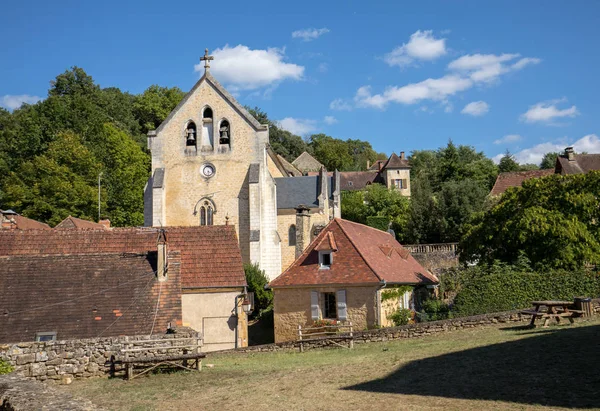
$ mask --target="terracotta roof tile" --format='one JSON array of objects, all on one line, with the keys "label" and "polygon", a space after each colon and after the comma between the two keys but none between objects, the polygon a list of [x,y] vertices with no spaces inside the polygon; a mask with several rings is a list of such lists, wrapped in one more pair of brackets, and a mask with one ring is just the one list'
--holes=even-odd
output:
[{"label": "terracotta roof tile", "polygon": [[[204,226],[200,227],[166,227],[168,250],[177,250],[181,252],[181,283],[184,288],[223,287],[238,287],[246,284],[241,257],[234,226]],[[0,256],[35,255],[83,255],[97,253],[143,253],[156,250],[158,234],[158,228],[115,228],[108,230],[103,228],[95,230],[30,230],[26,231],[6,230],[0,231]]]},{"label": "terracotta roof tile", "polygon": [[510,172],[500,173],[489,195],[499,195],[505,192],[510,187],[521,187],[523,182],[523,181],[535,178],[540,178],[554,174],[554,170],[550,169],[546,169],[542,170],[535,170],[515,172]]},{"label": "terracotta roof tile", "polygon": [[[360,224],[340,219],[334,219],[325,227],[304,252],[286,271],[270,283],[272,288],[311,285],[338,284],[377,284],[383,281],[393,284],[433,284],[438,282],[437,278],[430,273],[423,267],[388,233]],[[334,236],[337,247],[337,251],[333,253],[332,263],[329,269],[322,269],[319,265],[317,247],[321,245],[330,235]],[[400,254],[405,254],[404,259]]]},{"label": "terracotta roof tile", "polygon": [[107,229],[107,227],[101,224],[86,220],[77,218],[75,217],[69,216],[55,226],[55,229]]}]

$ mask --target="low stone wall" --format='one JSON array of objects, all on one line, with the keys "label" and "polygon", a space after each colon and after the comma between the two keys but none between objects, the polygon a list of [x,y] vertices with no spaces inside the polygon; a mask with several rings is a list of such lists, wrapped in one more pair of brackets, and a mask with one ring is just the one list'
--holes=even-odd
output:
[{"label": "low stone wall", "polygon": [[92,404],[90,401],[74,397],[68,393],[49,386],[45,384],[22,377],[13,373],[9,375],[0,375],[0,411],[54,410],[87,411],[101,411],[102,409]]},{"label": "low stone wall", "polygon": [[[522,316],[518,310],[504,312],[487,314],[429,322],[412,324],[396,327],[376,329],[365,331],[358,331],[353,333],[355,344],[395,340],[399,339],[414,338],[445,332],[457,330],[495,325],[502,323],[522,323],[530,321],[531,317],[526,315]],[[219,352],[224,353],[267,351],[275,351],[296,349],[299,345],[298,340],[278,343],[253,346]],[[326,340],[304,342],[304,348],[320,348],[332,346],[337,347],[338,345]]]},{"label": "low stone wall", "polygon": [[[199,334],[193,330],[184,328],[173,334],[149,335],[117,337],[111,337],[88,339],[38,342],[28,342],[4,345],[0,345],[0,359],[9,362],[15,369],[15,373],[26,378],[39,380],[60,382],[68,384],[75,378],[84,378],[107,375],[110,371],[110,366],[105,365],[112,355],[118,355],[119,350],[127,343],[149,341],[147,344],[142,344],[138,347],[155,347],[159,344],[169,345],[169,339],[193,337],[199,338]],[[183,348],[169,349],[169,353],[183,353]],[[158,351],[150,353],[140,353],[140,356],[156,355]],[[150,341],[163,340],[157,344]],[[174,343],[170,345],[178,345]]]}]

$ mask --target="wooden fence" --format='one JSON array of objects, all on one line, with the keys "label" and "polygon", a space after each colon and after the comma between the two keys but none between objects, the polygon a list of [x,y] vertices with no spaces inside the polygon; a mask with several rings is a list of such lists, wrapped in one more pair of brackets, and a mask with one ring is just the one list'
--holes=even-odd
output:
[{"label": "wooden fence", "polygon": [[298,324],[298,334],[299,348],[300,352],[304,352],[304,343],[307,343],[317,341],[327,340],[336,345],[346,348],[345,346],[336,342],[337,341],[348,341],[348,348],[352,349],[354,346],[354,340],[352,323],[351,322],[346,325],[327,325],[316,327],[303,327]]}]

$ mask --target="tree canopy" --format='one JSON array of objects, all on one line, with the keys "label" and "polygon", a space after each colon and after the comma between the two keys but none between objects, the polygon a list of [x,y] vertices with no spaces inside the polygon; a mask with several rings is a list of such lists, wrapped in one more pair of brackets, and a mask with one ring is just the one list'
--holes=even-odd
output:
[{"label": "tree canopy", "polygon": [[554,175],[539,179],[526,180],[520,188],[510,188],[503,194],[498,203],[489,210],[480,214],[466,230],[466,234],[460,242],[461,258],[466,261],[492,262],[498,260],[509,263],[514,263],[522,252],[535,267],[545,267],[570,269],[582,267],[587,263],[596,264],[600,262],[600,196],[600,172],[592,172],[585,174],[563,176]]}]

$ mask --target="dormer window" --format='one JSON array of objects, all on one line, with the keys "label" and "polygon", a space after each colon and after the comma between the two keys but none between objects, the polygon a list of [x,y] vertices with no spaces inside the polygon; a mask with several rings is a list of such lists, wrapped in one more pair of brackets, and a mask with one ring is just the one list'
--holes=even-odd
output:
[{"label": "dormer window", "polygon": [[331,267],[332,262],[333,258],[333,254],[332,250],[322,250],[324,251],[319,251],[319,268],[322,269],[330,269]]}]

